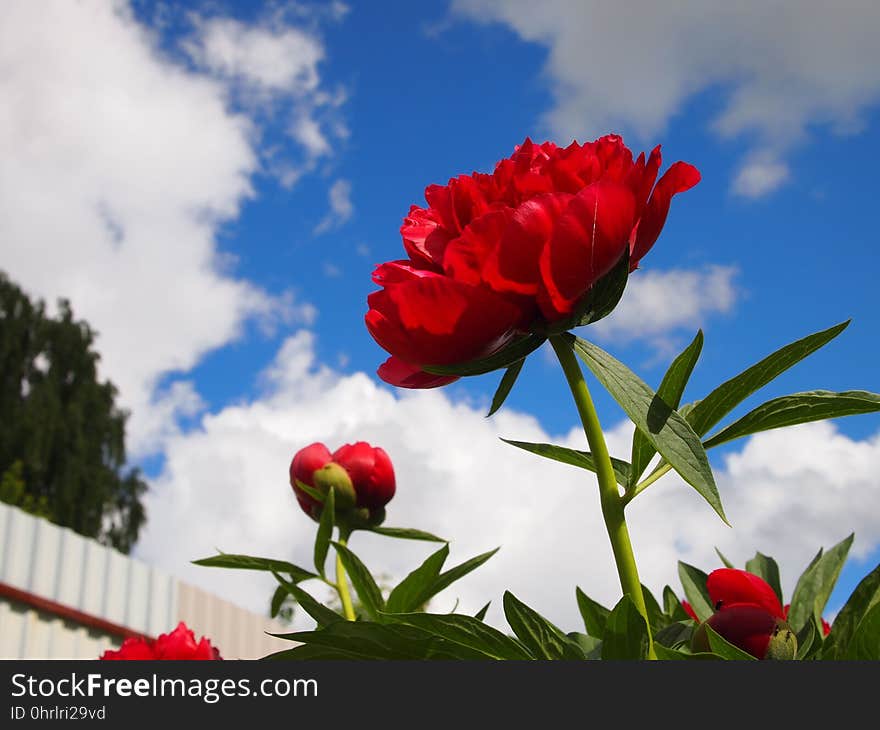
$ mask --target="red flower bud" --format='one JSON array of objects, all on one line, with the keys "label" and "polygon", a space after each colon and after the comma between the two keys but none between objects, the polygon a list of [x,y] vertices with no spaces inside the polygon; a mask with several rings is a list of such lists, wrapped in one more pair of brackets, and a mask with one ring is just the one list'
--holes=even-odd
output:
[{"label": "red flower bud", "polygon": [[316,521],[320,518],[322,503],[302,489],[302,484],[311,487],[325,495],[331,487],[335,490],[337,514],[341,521],[348,522],[353,527],[373,526],[381,523],[384,518],[384,507],[395,494],[395,476],[391,460],[382,448],[372,446],[366,442],[360,441],[353,444],[346,444],[331,454],[324,444],[314,443],[298,451],[290,464],[290,482],[301,508]]},{"label": "red flower bud", "polygon": [[509,158],[499,161],[492,174],[461,175],[444,185],[430,185],[425,192],[426,207],[412,206],[400,230],[408,259],[383,263],[372,276],[381,289],[369,295],[365,320],[369,333],[391,356],[377,371],[382,380],[403,388],[432,388],[450,383],[457,377],[432,375],[425,367],[457,364],[494,355],[524,334],[554,325],[566,327],[595,284],[614,269],[628,251],[631,272],[653,246],[663,228],[673,196],[694,186],[701,179],[697,169],[678,161],[657,181],[661,160],[659,145],[646,160],[643,152],[636,160],[618,135],[608,135],[592,142],[559,147],[550,141],[537,145],[527,138]]},{"label": "red flower bud", "polygon": [[208,638],[202,637],[197,643],[193,631],[181,621],[171,633],[162,634],[154,640],[137,637],[128,637],[117,650],[107,650],[101,655],[100,660],[222,660],[218,649],[212,646]]}]

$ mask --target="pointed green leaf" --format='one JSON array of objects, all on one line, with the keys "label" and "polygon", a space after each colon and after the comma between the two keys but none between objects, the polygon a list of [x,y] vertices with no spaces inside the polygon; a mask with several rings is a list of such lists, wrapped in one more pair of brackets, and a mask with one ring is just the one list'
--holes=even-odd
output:
[{"label": "pointed green leaf", "polygon": [[382,527],[370,527],[368,531],[389,537],[414,540],[436,542],[449,542],[446,540],[430,533],[419,530],[408,528]]},{"label": "pointed green leaf", "polygon": [[642,584],[642,590],[648,616],[649,624],[654,631],[664,627],[669,623],[660,606],[656,599],[648,588]]},{"label": "pointed green leaf", "polygon": [[324,627],[329,625],[338,621],[344,620],[344,617],[319,602],[308,593],[297,585],[286,580],[277,573],[273,573],[276,579],[279,583],[279,588],[285,590],[299,605],[310,617],[314,619],[319,627]]},{"label": "pointed green leaf", "polygon": [[637,376],[622,363],[595,345],[577,337],[574,345],[575,351],[658,452],[713,508],[723,520],[727,523],[710,465],[700,440],[685,419],[667,405]]},{"label": "pointed green leaf", "polygon": [[310,644],[301,644],[291,649],[285,649],[260,658],[265,661],[300,661],[323,660],[340,660],[349,661],[370,659],[368,657],[339,649]]},{"label": "pointed green leaf", "polygon": [[297,479],[295,481],[297,488],[301,490],[320,503],[325,502],[326,495],[315,487],[305,483]]},{"label": "pointed green leaf", "polygon": [[648,628],[644,618],[638,611],[628,594],[625,594],[609,614],[602,646],[602,660],[639,660],[647,658],[649,643],[649,637]]},{"label": "pointed green leaf", "polygon": [[799,579],[794,591],[788,616],[788,622],[796,633],[809,621],[812,615],[819,621],[845,561],[854,538],[853,533],[813,561]]},{"label": "pointed green leaf", "polygon": [[[596,468],[594,459],[591,453],[576,450],[551,444],[525,442],[500,438],[504,442],[543,457],[595,472]],[[629,477],[630,465],[626,462],[615,458],[611,458],[612,465],[616,480],[621,486],[625,486]]]},{"label": "pointed green leaf", "polygon": [[449,544],[444,544],[442,548],[428,557],[424,562],[401,581],[391,592],[387,601],[386,607],[387,613],[407,613],[413,611],[423,605],[430,597],[429,593],[430,589],[437,579],[449,553]]},{"label": "pointed green leaf", "polygon": [[837,392],[818,390],[789,395],[773,399],[759,406],[714,435],[703,444],[707,449],[729,441],[759,432],[815,421],[880,411],[880,394],[863,391],[853,391]]},{"label": "pointed green leaf", "polygon": [[494,555],[501,548],[496,548],[492,550],[474,557],[440,574],[431,587],[429,593],[428,598],[432,597],[453,583],[479,567]]},{"label": "pointed green leaf", "polygon": [[584,622],[586,631],[589,635],[600,639],[604,636],[607,618],[610,613],[610,610],[587,596],[579,587],[576,587],[576,598],[578,607]]},{"label": "pointed green leaf", "polygon": [[814,644],[818,639],[815,627],[815,621],[808,621],[804,627],[796,635],[798,648],[796,658],[798,660],[804,660],[810,654]]},{"label": "pointed green leaf", "polygon": [[566,636],[578,645],[585,656],[587,660],[600,660],[601,656],[602,640],[592,636],[578,632],[569,632]]},{"label": "pointed green leaf", "polygon": [[880,660],[880,605],[874,605],[862,618],[855,630],[843,656],[844,660],[859,661],[873,661]]},{"label": "pointed green leaf", "polygon": [[755,556],[747,562],[745,567],[746,571],[758,576],[768,583],[781,603],[785,603],[782,593],[779,570],[778,565],[774,559],[759,552],[756,552]]},{"label": "pointed green leaf", "polygon": [[704,626],[712,653],[717,655],[721,658],[727,660],[758,661],[755,657],[742,650],[725,639],[712,628],[709,624],[705,624]]},{"label": "pointed green leaf", "polygon": [[873,606],[880,605],[880,564],[860,581],[834,620],[830,634],[826,639],[826,647],[823,653],[823,658],[836,659],[841,659],[845,654],[859,623]]},{"label": "pointed green leaf", "polygon": [[362,604],[372,618],[378,619],[379,612],[384,610],[385,606],[380,589],[369,571],[360,559],[346,546],[334,541],[332,544],[336,550]]},{"label": "pointed green leaf", "polygon": [[505,591],[503,598],[504,612],[508,623],[516,635],[529,652],[537,659],[556,660],[568,659],[582,660],[586,657],[580,647],[549,621],[515,597],[511,592]]},{"label": "pointed green leaf", "polygon": [[733,570],[735,567],[721,552],[716,546],[715,551],[724,566]]},{"label": "pointed green leaf", "polygon": [[664,610],[667,616],[673,621],[686,621],[691,620],[685,611],[678,596],[674,592],[671,587],[667,585],[663,589]]},{"label": "pointed green leaf", "polygon": [[540,346],[547,338],[542,335],[530,334],[512,343],[499,352],[489,357],[452,365],[422,365],[422,369],[430,373],[439,375],[470,376],[484,374],[498,369],[505,368],[525,358]]},{"label": "pointed green leaf", "polygon": [[485,604],[475,615],[474,617],[481,622],[484,621],[486,614],[491,604],[491,601]]},{"label": "pointed green leaf", "polygon": [[245,555],[220,553],[222,554],[193,561],[193,564],[210,567],[214,567],[265,571],[269,572],[273,571],[290,575],[294,582],[299,582],[312,578],[318,578],[316,574],[285,561]]},{"label": "pointed green leaf", "polygon": [[688,616],[686,619],[677,621],[668,625],[654,635],[655,648],[658,643],[668,648],[689,647],[693,633],[695,624]]},{"label": "pointed green leaf", "polygon": [[707,574],[695,567],[680,561],[678,561],[678,573],[687,599],[700,621],[705,621],[715,612],[707,587]]},{"label": "pointed green leaf", "polygon": [[500,409],[513,387],[525,362],[525,358],[511,365],[507,368],[494,395],[487,417],[491,416]]},{"label": "pointed green leaf", "polygon": [[687,415],[687,419],[697,434],[703,436],[726,415],[750,395],[777,377],[782,373],[829,342],[848,326],[849,320],[827,329],[808,336],[781,348],[715,389],[693,407]]},{"label": "pointed green leaf", "polygon": [[[676,357],[665,374],[657,391],[657,395],[672,409],[678,410],[684,390],[699,357],[703,344],[703,330],[699,330],[694,339],[683,352]],[[653,446],[643,432],[637,428],[633,434],[630,482],[628,487],[634,487],[656,452]]]},{"label": "pointed green leaf", "polygon": [[388,616],[394,621],[418,628],[428,633],[440,636],[449,641],[482,653],[485,658],[504,660],[528,660],[533,658],[518,642],[483,622],[477,618],[459,614],[406,613]]},{"label": "pointed green leaf", "polygon": [[270,614],[271,618],[276,618],[281,610],[282,605],[288,594],[288,592],[283,585],[279,585],[273,594],[270,606]]},{"label": "pointed green leaf", "polygon": [[321,576],[325,576],[325,565],[334,526],[335,516],[335,489],[331,489],[328,493],[321,515],[316,535],[314,550],[314,561],[316,569]]}]

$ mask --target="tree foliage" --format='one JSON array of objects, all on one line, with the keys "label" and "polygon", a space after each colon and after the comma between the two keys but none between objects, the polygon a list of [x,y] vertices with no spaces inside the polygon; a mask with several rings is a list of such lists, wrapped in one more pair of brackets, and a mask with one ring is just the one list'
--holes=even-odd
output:
[{"label": "tree foliage", "polygon": [[128,413],[115,405],[117,390],[110,381],[99,382],[97,371],[99,356],[92,348],[96,334],[85,321],[76,321],[68,301],[59,299],[57,316],[47,315],[43,301],[34,302],[0,270],[0,485],[0,498],[127,553],[131,549],[147,517],[141,499],[147,487],[136,468],[126,469],[125,424]]}]

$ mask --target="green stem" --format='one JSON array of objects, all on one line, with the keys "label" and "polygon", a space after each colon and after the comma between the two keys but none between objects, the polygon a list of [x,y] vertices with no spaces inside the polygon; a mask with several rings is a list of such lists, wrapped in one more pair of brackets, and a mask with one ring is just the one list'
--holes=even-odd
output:
[{"label": "green stem", "polygon": [[656,659],[650,632],[650,626],[645,602],[624,514],[624,503],[617,485],[611,461],[596,410],[577,360],[565,335],[555,335],[549,338],[559,360],[573,396],[595,463],[599,486],[601,508],[612,548],[623,593],[628,594],[648,625],[649,645],[648,659]]},{"label": "green stem", "polygon": [[660,466],[633,489],[625,494],[623,499],[624,505],[628,504],[631,500],[649,486],[658,480],[672,469],[671,465],[667,463]]},{"label": "green stem", "polygon": [[[339,595],[342,605],[345,618],[350,621],[356,621],[356,616],[350,595],[344,567],[339,553],[337,551],[336,562],[336,589]],[[340,527],[338,541],[340,545],[347,546],[347,541],[351,532]]]}]

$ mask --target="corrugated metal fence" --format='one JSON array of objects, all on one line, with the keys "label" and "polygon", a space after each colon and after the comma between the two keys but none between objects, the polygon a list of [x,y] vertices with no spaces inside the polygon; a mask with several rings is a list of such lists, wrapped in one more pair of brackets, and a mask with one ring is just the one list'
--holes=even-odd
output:
[{"label": "corrugated metal fence", "polygon": [[182,619],[196,634],[209,636],[225,658],[257,658],[291,645],[264,633],[291,630],[278,622],[235,605],[124,554],[0,502],[0,658],[95,658],[108,648],[118,646],[126,635],[155,636],[172,630]]}]

